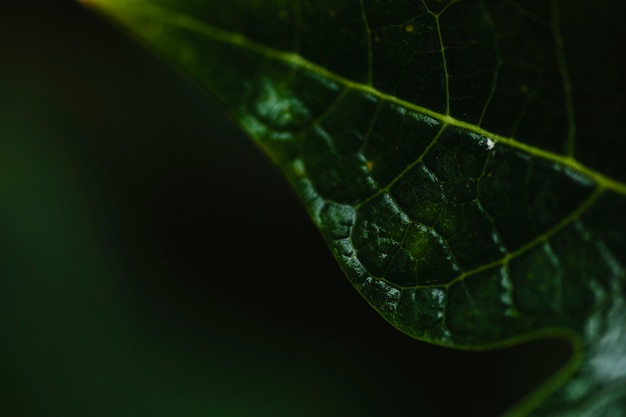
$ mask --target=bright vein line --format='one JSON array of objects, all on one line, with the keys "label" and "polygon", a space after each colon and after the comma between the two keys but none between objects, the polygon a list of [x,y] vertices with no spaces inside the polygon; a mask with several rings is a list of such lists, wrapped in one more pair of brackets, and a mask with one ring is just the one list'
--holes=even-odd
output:
[{"label": "bright vein line", "polygon": [[596,182],[599,187],[621,194],[626,195],[626,184],[598,172],[582,164],[569,155],[562,155],[537,148],[511,138],[496,134],[473,124],[459,120],[449,115],[442,114],[378,90],[372,86],[356,82],[330,71],[326,68],[316,64],[295,53],[272,48],[254,41],[241,34],[227,31],[211,25],[184,14],[174,12],[162,7],[150,4],[128,5],[125,1],[103,0],[92,0],[88,3],[102,9],[118,17],[123,21],[127,20],[129,15],[147,17],[175,27],[204,35],[214,40],[243,48],[265,57],[285,62],[333,81],[347,88],[369,94],[380,99],[428,116],[450,126],[461,128],[493,140],[493,141],[522,151],[530,155],[557,163],[574,170]]}]

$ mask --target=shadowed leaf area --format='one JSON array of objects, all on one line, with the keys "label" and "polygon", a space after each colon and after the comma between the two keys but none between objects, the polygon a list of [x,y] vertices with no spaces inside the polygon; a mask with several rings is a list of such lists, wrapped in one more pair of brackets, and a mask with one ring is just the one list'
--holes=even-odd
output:
[{"label": "shadowed leaf area", "polygon": [[510,409],[506,415],[559,416],[626,416],[626,312],[624,283],[626,258],[626,174],[624,136],[620,118],[626,110],[624,80],[625,64],[616,58],[624,39],[622,2],[465,0],[379,1],[372,0],[298,1],[101,0],[89,2],[208,89],[287,177],[353,287],[392,325],[414,338],[439,345],[474,350],[502,347],[544,337],[563,338],[574,347],[571,361],[533,393]]}]

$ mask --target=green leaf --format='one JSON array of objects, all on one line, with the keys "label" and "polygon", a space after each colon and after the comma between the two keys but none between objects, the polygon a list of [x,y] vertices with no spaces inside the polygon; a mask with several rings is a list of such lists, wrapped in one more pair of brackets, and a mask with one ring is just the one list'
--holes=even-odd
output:
[{"label": "green leaf", "polygon": [[575,355],[563,369],[509,411],[508,415],[559,416],[626,416],[626,311],[625,296],[626,234],[626,180],[624,136],[620,121],[626,109],[623,76],[626,66],[614,57],[624,41],[621,1],[569,1],[437,0],[408,1],[342,0],[296,1],[86,0],[208,88],[275,163],[294,187],[348,279],[365,299],[391,324],[414,338],[449,347],[480,350],[506,346],[541,337],[561,337],[572,343]]}]

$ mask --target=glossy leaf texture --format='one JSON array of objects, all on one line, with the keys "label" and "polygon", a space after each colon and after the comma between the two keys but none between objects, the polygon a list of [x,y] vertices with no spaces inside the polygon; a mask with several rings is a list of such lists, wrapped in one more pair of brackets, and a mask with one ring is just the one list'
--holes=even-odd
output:
[{"label": "glossy leaf texture", "polygon": [[619,1],[393,0],[231,0],[99,0],[86,2],[113,19],[207,87],[278,166],[295,189],[347,277],[363,297],[393,325],[414,338],[446,346],[468,349],[486,349],[546,336],[565,337],[576,347],[572,362],[510,411],[510,415],[565,416],[626,416],[626,307],[625,303],[626,227],[626,172],[623,121],[626,102],[623,76],[626,66],[617,58],[624,42],[623,7]]}]

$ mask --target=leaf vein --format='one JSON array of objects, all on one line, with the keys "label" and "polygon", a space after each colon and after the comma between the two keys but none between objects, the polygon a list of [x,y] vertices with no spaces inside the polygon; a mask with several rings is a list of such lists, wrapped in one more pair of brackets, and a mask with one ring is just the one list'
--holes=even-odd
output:
[{"label": "leaf vein", "polygon": [[[143,7],[133,7],[121,3],[114,6],[113,14],[123,13],[149,17],[181,29],[191,31],[208,37],[216,41],[229,44],[256,53],[269,59],[273,59],[287,63],[304,70],[312,72],[321,78],[326,78],[353,90],[361,92],[433,118],[445,124],[464,129],[490,139],[499,144],[505,145],[522,151],[532,156],[550,161],[572,169],[596,182],[600,188],[612,191],[626,196],[626,183],[617,180],[584,165],[569,155],[562,155],[529,145],[512,138],[494,133],[474,124],[457,119],[447,114],[440,113],[414,103],[409,102],[379,90],[370,85],[359,83],[337,74],[322,66],[316,64],[296,53],[277,49],[254,41],[239,33],[224,30],[184,14],[175,12],[156,5],[143,5]],[[101,5],[106,8],[107,3]]]}]

